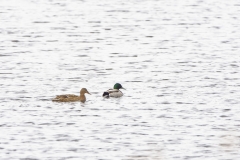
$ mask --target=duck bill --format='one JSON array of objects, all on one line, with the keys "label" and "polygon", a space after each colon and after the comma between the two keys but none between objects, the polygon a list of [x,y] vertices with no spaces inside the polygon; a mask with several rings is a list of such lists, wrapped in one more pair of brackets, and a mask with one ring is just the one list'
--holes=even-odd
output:
[{"label": "duck bill", "polygon": [[91,95],[88,91],[87,93]]},{"label": "duck bill", "polygon": [[119,88],[122,89],[126,90],[126,89],[122,87],[123,88]]}]

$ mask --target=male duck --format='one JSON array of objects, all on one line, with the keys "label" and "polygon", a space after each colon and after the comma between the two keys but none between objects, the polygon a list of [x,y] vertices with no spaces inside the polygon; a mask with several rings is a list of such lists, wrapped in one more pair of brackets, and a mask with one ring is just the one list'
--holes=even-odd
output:
[{"label": "male duck", "polygon": [[52,100],[52,101],[61,102],[68,102],[81,101],[83,104],[86,100],[85,93],[86,93],[90,94],[86,88],[82,88],[80,92],[80,96],[75,95],[71,94],[62,95],[58,95],[53,99]]},{"label": "male duck", "polygon": [[117,98],[123,96],[123,93],[118,89],[126,89],[124,88],[123,88],[121,84],[117,83],[116,83],[113,88],[114,89],[110,89],[104,92],[103,95],[104,98],[114,97]]}]

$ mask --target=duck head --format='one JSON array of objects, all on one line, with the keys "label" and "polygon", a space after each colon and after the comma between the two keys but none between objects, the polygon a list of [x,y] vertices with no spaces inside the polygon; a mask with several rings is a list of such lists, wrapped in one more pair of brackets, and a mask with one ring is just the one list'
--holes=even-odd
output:
[{"label": "duck head", "polygon": [[126,89],[124,88],[123,88],[121,84],[120,83],[116,83],[114,86],[114,89],[119,89],[117,90],[121,89]]},{"label": "duck head", "polygon": [[82,88],[80,92],[80,94],[85,94],[86,93],[91,95],[86,88]]}]

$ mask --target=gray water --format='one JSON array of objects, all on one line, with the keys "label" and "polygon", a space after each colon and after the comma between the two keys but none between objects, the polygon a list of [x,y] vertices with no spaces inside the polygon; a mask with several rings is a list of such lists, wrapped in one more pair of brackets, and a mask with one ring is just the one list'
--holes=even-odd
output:
[{"label": "gray water", "polygon": [[[190,160],[240,160],[240,76],[239,72],[240,66],[240,2],[236,0],[221,1],[217,0],[184,0],[180,1],[154,0],[145,1],[133,0],[128,1],[112,0],[97,1],[63,0],[59,1],[45,0],[0,0],[0,85],[1,89],[0,94],[0,160],[77,160],[81,159],[106,160],[122,159],[127,160]],[[57,103],[50,100],[59,94],[78,94],[82,87],[87,88],[92,95],[87,95],[87,102],[83,104],[79,102],[71,103]],[[117,82],[121,83],[127,90],[123,90],[124,96],[118,99],[105,99],[101,98],[102,92],[112,87]]]}]

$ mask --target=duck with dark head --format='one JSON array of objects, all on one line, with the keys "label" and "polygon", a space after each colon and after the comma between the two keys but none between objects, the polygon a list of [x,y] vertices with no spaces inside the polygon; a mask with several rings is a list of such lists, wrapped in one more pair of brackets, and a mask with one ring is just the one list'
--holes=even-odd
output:
[{"label": "duck with dark head", "polygon": [[102,96],[105,98],[113,97],[118,98],[123,96],[123,93],[119,90],[122,89],[126,89],[124,88],[123,88],[121,84],[120,83],[116,83],[113,88],[114,89],[110,89],[104,92]]}]

